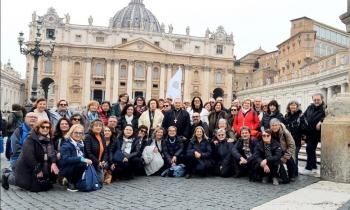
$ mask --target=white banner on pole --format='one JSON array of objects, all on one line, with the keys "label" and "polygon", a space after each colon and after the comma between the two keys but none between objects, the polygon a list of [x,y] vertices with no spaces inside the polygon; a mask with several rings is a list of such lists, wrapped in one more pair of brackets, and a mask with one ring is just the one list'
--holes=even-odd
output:
[{"label": "white banner on pole", "polygon": [[182,70],[179,66],[177,71],[171,79],[170,79],[167,90],[166,95],[167,98],[172,98],[174,100],[176,98],[180,98],[181,100],[181,90],[182,74]]}]

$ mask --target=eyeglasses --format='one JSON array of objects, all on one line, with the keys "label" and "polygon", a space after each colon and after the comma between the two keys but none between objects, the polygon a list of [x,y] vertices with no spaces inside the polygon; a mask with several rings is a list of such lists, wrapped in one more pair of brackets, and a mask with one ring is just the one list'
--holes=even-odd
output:
[{"label": "eyeglasses", "polygon": [[45,126],[43,125],[39,127],[42,129],[50,129],[50,126]]},{"label": "eyeglasses", "polygon": [[217,134],[217,136],[225,136],[225,134]]},{"label": "eyeglasses", "polygon": [[169,105],[165,105],[162,107],[169,107]]},{"label": "eyeglasses", "polygon": [[81,121],[81,118],[73,118],[74,121]]},{"label": "eyeglasses", "polygon": [[237,111],[237,109],[231,109],[231,111]]},{"label": "eyeglasses", "polygon": [[73,132],[74,135],[83,135],[85,133],[81,132]]},{"label": "eyeglasses", "polygon": [[262,137],[270,137],[272,135],[267,134],[263,134]]},{"label": "eyeglasses", "polygon": [[59,104],[59,106],[68,106],[68,104]]}]

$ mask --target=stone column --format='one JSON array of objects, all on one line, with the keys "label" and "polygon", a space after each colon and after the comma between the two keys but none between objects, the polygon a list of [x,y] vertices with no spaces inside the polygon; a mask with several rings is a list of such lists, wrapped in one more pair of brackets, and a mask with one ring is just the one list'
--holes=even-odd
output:
[{"label": "stone column", "polygon": [[60,95],[60,99],[65,99],[67,100],[68,81],[68,57],[66,56],[62,56],[61,58],[61,62],[60,79],[60,92],[59,90]]},{"label": "stone column", "polygon": [[111,61],[109,58],[107,61],[106,75],[106,79],[105,94],[105,100],[110,101],[111,91]]},{"label": "stone column", "polygon": [[133,78],[133,67],[134,63],[133,61],[129,61],[128,64],[128,71],[127,86],[127,93],[129,96],[129,98],[133,98],[132,92]]},{"label": "stone column", "polygon": [[232,77],[233,69],[227,69],[226,86],[227,86],[226,90],[227,88],[227,98],[225,104],[226,107],[229,108],[230,108],[232,99],[232,86],[233,84],[232,79],[233,79]]},{"label": "stone column", "polygon": [[[338,94],[337,96],[327,103],[327,112],[328,114],[322,125],[321,132],[322,143],[321,152],[321,178],[325,180],[340,182],[350,183],[350,111],[348,107],[350,107],[350,92]],[[348,0],[348,12],[340,16],[340,18],[345,25],[346,23],[347,32],[350,33],[350,0]],[[349,80],[350,78],[350,68],[349,70]]]},{"label": "stone column", "polygon": [[[169,84],[170,81],[172,76],[172,64],[168,64],[167,77],[167,81],[166,85],[167,83],[166,90],[167,91]],[[167,97],[167,95],[164,96]]]},{"label": "stone column", "polygon": [[346,83],[342,83],[344,84],[341,84],[341,93],[345,93],[346,91]]},{"label": "stone column", "polygon": [[147,62],[147,70],[146,87],[146,101],[150,100],[152,96],[152,64],[151,62]]},{"label": "stone column", "polygon": [[332,88],[333,90],[332,86],[330,87],[328,87],[327,90],[327,103],[330,102],[331,99],[333,95],[332,90],[333,92]]},{"label": "stone column", "polygon": [[85,61],[85,65],[84,82],[84,86],[83,91],[84,89],[83,96],[83,102],[82,106],[86,106],[89,101],[90,101],[91,97],[90,98],[91,94],[91,60],[93,59],[89,58],[86,58]]},{"label": "stone column", "polygon": [[160,87],[159,87],[160,89],[159,98],[164,99],[165,93],[165,76],[166,72],[165,69],[165,65],[163,64],[161,64],[160,75]]},{"label": "stone column", "polygon": [[119,86],[119,61],[120,60],[116,59],[114,61],[114,66],[113,83],[113,92],[111,101],[113,101],[113,102],[118,100]]},{"label": "stone column", "polygon": [[190,70],[191,66],[187,65],[185,65],[184,68],[184,74],[183,72],[184,76],[184,96],[183,101],[186,102],[187,102],[191,100],[190,97],[190,92],[192,88],[191,87],[191,83]]},{"label": "stone column", "polygon": [[209,92],[210,82],[210,67],[207,66],[203,68],[203,80],[201,81],[202,91],[202,97],[203,101],[209,101],[209,96],[210,96],[209,94],[210,90]]}]

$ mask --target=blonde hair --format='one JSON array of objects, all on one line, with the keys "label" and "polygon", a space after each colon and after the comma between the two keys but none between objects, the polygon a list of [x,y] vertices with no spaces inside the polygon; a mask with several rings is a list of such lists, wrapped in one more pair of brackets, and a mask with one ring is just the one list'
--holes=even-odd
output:
[{"label": "blonde hair", "polygon": [[73,133],[76,129],[81,128],[83,131],[84,133],[84,127],[80,124],[75,124],[71,126],[71,127],[65,136],[65,138],[70,138]]},{"label": "blonde hair", "polygon": [[95,100],[90,101],[87,105],[87,110],[91,109],[90,108],[90,106],[95,105],[98,107],[99,106],[99,102]]}]

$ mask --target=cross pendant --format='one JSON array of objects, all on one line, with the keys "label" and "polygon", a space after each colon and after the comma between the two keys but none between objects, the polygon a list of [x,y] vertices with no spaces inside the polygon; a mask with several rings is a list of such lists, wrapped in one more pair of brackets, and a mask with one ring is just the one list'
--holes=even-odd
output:
[{"label": "cross pendant", "polygon": [[177,119],[174,120],[175,124],[177,123]]}]

